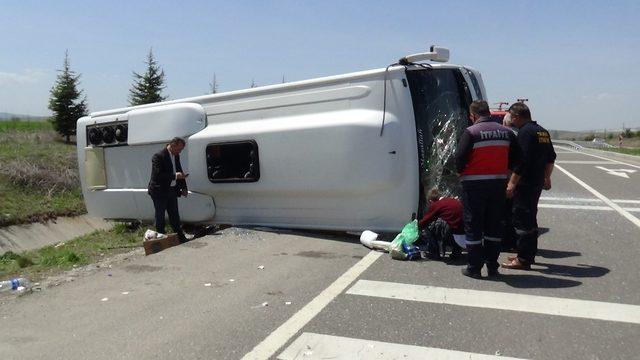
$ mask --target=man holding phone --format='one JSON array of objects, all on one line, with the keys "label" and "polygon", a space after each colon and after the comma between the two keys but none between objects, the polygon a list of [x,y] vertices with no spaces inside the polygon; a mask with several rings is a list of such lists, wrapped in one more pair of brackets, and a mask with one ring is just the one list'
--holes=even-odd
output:
[{"label": "man holding phone", "polygon": [[151,176],[148,188],[148,193],[151,197],[153,201],[155,212],[155,226],[158,233],[165,233],[165,211],[168,215],[170,224],[176,233],[181,243],[187,242],[187,239],[181,227],[179,214],[177,197],[182,196],[187,197],[188,193],[186,178],[189,174],[185,173],[182,168],[180,161],[180,153],[185,148],[186,144],[185,140],[179,137],[175,137],[160,151],[154,154],[152,158],[152,165]]}]

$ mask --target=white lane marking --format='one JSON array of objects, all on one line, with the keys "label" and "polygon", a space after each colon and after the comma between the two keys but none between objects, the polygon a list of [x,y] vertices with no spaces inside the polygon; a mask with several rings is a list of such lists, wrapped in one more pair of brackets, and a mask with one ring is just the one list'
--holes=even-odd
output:
[{"label": "white lane marking", "polygon": [[[563,197],[541,196],[540,199],[542,201],[556,201],[579,202],[602,202],[602,200],[595,198],[585,198]],[[611,199],[612,202],[623,204],[640,204],[640,200],[618,199]]]},{"label": "white lane marking", "polygon": [[603,201],[608,205],[614,209],[620,214],[629,220],[633,223],[640,228],[640,220],[621,207],[615,203],[575,176],[560,166],[556,165],[554,166],[564,173],[583,187],[597,197]]},{"label": "white lane marking", "polygon": [[414,360],[498,360],[502,359],[513,360],[518,360],[517,358],[494,355],[490,355],[443,349],[368,340],[305,332],[298,337],[286,350],[276,358],[280,360],[333,359],[364,359],[387,360],[395,359]]},{"label": "white lane marking", "polygon": [[620,203],[627,203],[636,204],[640,204],[640,200],[635,200],[617,199],[612,199],[613,202]]},{"label": "white lane marking", "polygon": [[626,173],[635,173],[636,171],[637,170],[629,169],[611,169],[600,166],[594,166],[597,168],[606,172],[611,175],[617,176],[629,179],[629,177]]},{"label": "white lane marking", "polygon": [[433,303],[514,311],[560,316],[640,324],[640,306],[634,305],[542,296],[511,293],[438,287],[365,280],[360,280],[348,290],[347,294]]},{"label": "white lane marking", "polygon": [[577,202],[602,202],[600,199],[596,198],[583,198],[563,197],[540,197],[541,202],[542,201],[556,201]]},{"label": "white lane marking", "polygon": [[[540,208],[563,209],[576,210],[585,210],[606,211],[613,211],[616,209],[606,206],[582,205],[564,204],[557,204],[539,203],[538,206]],[[621,209],[631,212],[640,212],[640,208],[633,208],[625,207]]]},{"label": "white lane marking", "polygon": [[[550,208],[561,209],[584,210],[591,210],[608,211],[612,211],[616,210],[607,206],[580,205],[562,204],[557,204],[539,203],[538,206],[540,208]],[[624,210],[631,212],[640,212],[640,208],[629,208],[625,207]]]},{"label": "white lane marking", "polygon": [[556,161],[556,163],[569,164],[590,164],[594,165],[603,164],[615,164],[614,162],[608,161],[602,161],[574,160],[559,160],[561,161]]},{"label": "white lane marking", "polygon": [[581,205],[577,205],[557,204],[553,204],[539,203],[538,206],[540,208],[550,208],[563,209],[586,210],[594,210],[611,211],[615,210],[610,207],[606,206],[601,206]]},{"label": "white lane marking", "polygon": [[319,295],[306,305],[257,345],[253,349],[242,358],[243,360],[254,359],[268,359],[292,337],[319,313],[325,307],[336,297],[340,294],[361,274],[384,253],[372,251],[354,265],[324,290]]},{"label": "white lane marking", "polygon": [[606,160],[616,163],[625,165],[633,167],[640,169],[640,166],[627,163],[617,160],[612,159],[605,157],[584,152],[577,150],[569,149],[571,152],[583,154],[589,156]]},{"label": "white lane marking", "polygon": [[[603,201],[596,198],[584,198],[562,197],[543,197],[539,197],[541,201],[550,201],[573,202],[594,202],[599,203]],[[612,199],[610,200],[616,203],[631,204],[640,204],[640,200],[616,199]]]}]

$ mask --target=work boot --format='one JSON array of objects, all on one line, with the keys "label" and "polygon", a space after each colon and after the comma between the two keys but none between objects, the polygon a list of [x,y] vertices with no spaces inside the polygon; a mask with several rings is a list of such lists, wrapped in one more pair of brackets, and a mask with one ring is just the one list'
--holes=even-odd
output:
[{"label": "work boot", "polygon": [[500,275],[498,268],[488,268],[487,274],[487,278],[493,280],[497,279]]},{"label": "work boot", "polygon": [[471,270],[470,268],[466,267],[461,270],[462,275],[475,279],[480,279],[482,278],[481,274],[479,270]]}]

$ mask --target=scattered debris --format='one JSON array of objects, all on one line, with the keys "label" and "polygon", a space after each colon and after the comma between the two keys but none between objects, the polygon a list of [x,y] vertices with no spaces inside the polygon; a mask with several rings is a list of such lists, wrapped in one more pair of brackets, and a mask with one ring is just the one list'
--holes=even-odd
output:
[{"label": "scattered debris", "polygon": [[210,283],[205,283],[204,286],[206,287],[210,287],[213,285]]},{"label": "scattered debris", "polygon": [[291,301],[287,301],[286,300],[285,305],[290,305],[293,303]]},{"label": "scattered debris", "polygon": [[268,306],[268,302],[263,302],[261,305],[264,307]]},{"label": "scattered debris", "polygon": [[501,356],[501,351],[499,350],[498,349],[495,353],[496,356]]},{"label": "scattered debris", "polygon": [[104,302],[108,301],[109,300],[106,296],[105,298],[102,298],[101,301]]},{"label": "scattered debris", "polygon": [[259,267],[258,265],[258,269],[262,270],[266,267],[264,265],[260,265]]},{"label": "scattered debris", "polygon": [[235,282],[235,279],[229,279],[229,282]]},{"label": "scattered debris", "polygon": [[129,293],[129,291],[125,291],[120,294],[124,295],[128,295]]},{"label": "scattered debris", "polygon": [[55,245],[54,244],[54,248],[58,248],[65,245],[67,243],[63,242],[61,242],[59,243]]}]

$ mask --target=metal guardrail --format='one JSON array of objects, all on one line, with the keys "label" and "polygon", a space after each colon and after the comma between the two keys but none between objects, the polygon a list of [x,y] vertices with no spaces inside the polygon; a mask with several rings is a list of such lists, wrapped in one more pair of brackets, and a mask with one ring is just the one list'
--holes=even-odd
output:
[{"label": "metal guardrail", "polygon": [[583,146],[575,142],[567,140],[552,140],[554,144],[558,144],[567,145],[579,150],[583,148]]},{"label": "metal guardrail", "polygon": [[558,144],[567,145],[579,150],[579,149],[586,148],[600,149],[607,148],[617,148],[619,147],[604,142],[582,141],[557,140],[553,140],[553,143]]},{"label": "metal guardrail", "polygon": [[582,141],[574,141],[578,144],[584,147],[589,148],[601,149],[604,148],[617,148],[617,146],[614,146],[609,144],[605,142]]}]

